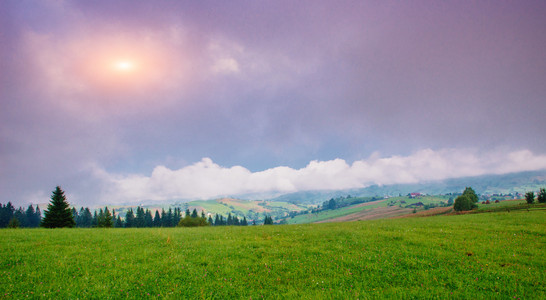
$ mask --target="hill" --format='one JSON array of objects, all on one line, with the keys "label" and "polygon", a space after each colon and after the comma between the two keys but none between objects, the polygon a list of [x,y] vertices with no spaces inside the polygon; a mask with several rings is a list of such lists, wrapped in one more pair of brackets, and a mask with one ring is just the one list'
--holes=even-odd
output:
[{"label": "hill", "polygon": [[522,194],[528,191],[537,191],[542,187],[546,187],[546,170],[534,171],[504,174],[500,175],[488,175],[450,179],[427,182],[412,184],[405,184],[387,185],[381,186],[375,185],[359,189],[352,189],[333,191],[307,191],[287,194],[269,199],[272,201],[281,201],[299,204],[319,204],[332,198],[350,195],[354,197],[368,197],[399,196],[405,195],[416,192],[432,195],[444,195],[448,194],[459,193],[465,189],[465,187],[470,186],[479,194],[486,194],[490,195],[497,194]]}]

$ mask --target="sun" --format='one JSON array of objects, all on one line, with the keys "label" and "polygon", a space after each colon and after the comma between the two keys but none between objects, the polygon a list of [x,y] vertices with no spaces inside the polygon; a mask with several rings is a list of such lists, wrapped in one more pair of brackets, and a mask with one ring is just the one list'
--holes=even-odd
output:
[{"label": "sun", "polygon": [[115,61],[112,66],[115,71],[122,72],[130,72],[135,70],[135,66],[136,67],[134,62],[129,60],[117,60],[119,61]]}]

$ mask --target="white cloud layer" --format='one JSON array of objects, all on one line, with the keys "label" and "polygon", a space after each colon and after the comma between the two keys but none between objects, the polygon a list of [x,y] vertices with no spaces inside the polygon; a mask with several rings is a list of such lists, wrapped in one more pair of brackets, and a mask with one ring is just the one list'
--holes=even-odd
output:
[{"label": "white cloud layer", "polygon": [[252,172],[241,166],[223,167],[215,163],[209,158],[204,158],[198,162],[174,171],[164,166],[156,166],[150,176],[135,174],[126,175],[110,174],[100,168],[94,167],[94,175],[106,184],[104,201],[111,203],[147,201],[160,201],[186,199],[202,199],[250,193],[291,192],[310,190],[326,190],[360,188],[375,184],[382,185],[419,182],[488,174],[497,174],[544,169],[546,165],[546,155],[536,155],[528,150],[509,152],[501,152],[479,153],[472,150],[446,149],[438,150],[424,149],[407,156],[380,157],[378,152],[366,159],[348,164],[344,159],[336,159],[328,161],[311,161],[306,167],[299,169],[281,166],[258,172]]}]

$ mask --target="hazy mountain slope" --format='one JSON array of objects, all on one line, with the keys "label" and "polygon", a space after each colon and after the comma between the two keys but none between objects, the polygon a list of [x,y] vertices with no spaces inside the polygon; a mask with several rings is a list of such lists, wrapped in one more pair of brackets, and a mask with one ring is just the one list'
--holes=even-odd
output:
[{"label": "hazy mountain slope", "polygon": [[527,191],[536,190],[542,187],[546,187],[546,170],[535,171],[505,174],[499,175],[486,175],[473,177],[457,178],[413,184],[403,184],[379,186],[375,185],[360,189],[354,189],[330,191],[306,191],[287,194],[269,199],[272,201],[282,201],[294,203],[309,204],[318,204],[323,202],[332,198],[349,195],[357,197],[366,197],[377,196],[381,197],[387,195],[393,196],[404,195],[415,192],[430,194],[437,194],[458,193],[463,191],[465,187],[470,186],[479,194],[514,193],[518,192],[523,193]]}]

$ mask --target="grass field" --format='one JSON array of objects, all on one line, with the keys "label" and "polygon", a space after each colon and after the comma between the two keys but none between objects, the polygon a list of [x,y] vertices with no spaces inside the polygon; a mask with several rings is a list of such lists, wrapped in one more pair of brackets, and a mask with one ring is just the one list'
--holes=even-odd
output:
[{"label": "grass field", "polygon": [[546,210],[522,211],[338,223],[270,226],[184,228],[112,229],[6,229],[0,231],[0,298],[15,299],[42,297],[47,298],[95,298],[105,299],[134,298],[185,298],[224,299],[232,298],[255,299],[297,298],[316,299],[393,298],[546,299],[546,251]]}]

